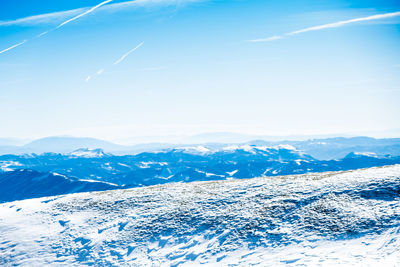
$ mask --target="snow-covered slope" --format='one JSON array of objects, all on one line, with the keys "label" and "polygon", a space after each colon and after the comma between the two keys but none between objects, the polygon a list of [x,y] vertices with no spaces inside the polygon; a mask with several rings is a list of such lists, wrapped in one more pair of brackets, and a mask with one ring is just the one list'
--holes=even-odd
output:
[{"label": "snow-covered slope", "polygon": [[238,266],[259,265],[263,266],[296,265],[325,265],[333,264],[383,266],[395,266],[400,261],[400,165],[393,166],[335,173],[324,173],[241,180],[166,184],[157,186],[100,192],[84,193],[12,202],[0,205],[0,265],[18,264],[26,266],[93,264],[97,266],[111,265],[148,266],[173,266],[206,263],[216,266]]},{"label": "snow-covered slope", "polygon": [[0,203],[31,198],[50,196],[72,193],[94,191],[101,191],[121,188],[120,186],[105,182],[90,180],[83,180],[51,172],[40,172],[28,169],[21,169],[17,170],[0,173]]}]

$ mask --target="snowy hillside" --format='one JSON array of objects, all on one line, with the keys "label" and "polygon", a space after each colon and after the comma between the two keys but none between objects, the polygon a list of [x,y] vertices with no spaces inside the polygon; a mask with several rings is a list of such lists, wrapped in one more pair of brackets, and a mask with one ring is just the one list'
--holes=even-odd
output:
[{"label": "snowy hillside", "polygon": [[56,173],[46,172],[42,172],[26,169],[21,169],[17,170],[0,173],[0,203],[31,198],[50,196],[80,192],[99,191],[117,189],[122,188],[117,185],[105,182],[90,180],[83,180],[69,177]]},{"label": "snowy hillside", "polygon": [[395,266],[400,257],[400,165],[336,173],[324,173],[241,180],[185,183],[178,183],[122,190],[74,194],[0,204],[0,265],[42,266],[51,263],[55,265],[73,264],[119,265],[128,263],[133,266],[148,265],[187,265],[205,263],[221,266],[275,265],[325,265],[334,264],[384,266]]}]

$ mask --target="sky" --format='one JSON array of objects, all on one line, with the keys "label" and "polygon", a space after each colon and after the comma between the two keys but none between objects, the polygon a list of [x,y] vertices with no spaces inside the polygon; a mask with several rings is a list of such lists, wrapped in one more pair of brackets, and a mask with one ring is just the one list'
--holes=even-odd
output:
[{"label": "sky", "polygon": [[377,131],[400,128],[400,3],[396,1],[348,0],[316,1],[294,0],[139,0],[135,1],[117,0],[58,0],[1,0],[0,8],[0,137],[35,138],[57,135],[87,136],[111,140],[125,140],[136,136],[162,136],[196,134],[207,132],[231,132],[266,135],[320,134]]}]

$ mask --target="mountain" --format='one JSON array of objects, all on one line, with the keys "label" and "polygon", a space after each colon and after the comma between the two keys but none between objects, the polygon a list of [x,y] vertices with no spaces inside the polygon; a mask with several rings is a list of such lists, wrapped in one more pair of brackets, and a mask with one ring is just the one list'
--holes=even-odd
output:
[{"label": "mountain", "polygon": [[106,141],[93,138],[64,137],[48,137],[40,139],[36,140],[25,145],[22,148],[30,153],[43,153],[47,152],[62,153],[67,153],[82,148],[101,148],[106,151],[115,151],[127,149],[123,146],[111,143]]},{"label": "mountain", "polygon": [[354,266],[396,266],[400,257],[400,165],[336,173],[335,172],[268,178],[171,184],[123,190],[84,193],[26,200],[0,204],[0,265],[45,266],[49,265],[144,266],[150,265],[171,266],[197,266],[203,264],[209,266],[279,266],[285,265],[314,266],[331,266],[335,265]]},{"label": "mountain", "polygon": [[46,173],[27,169],[21,169],[13,171],[0,173],[0,203],[24,199],[58,195],[63,194],[67,194],[79,192],[100,191],[115,189],[121,188],[116,185],[99,181],[87,180],[81,180],[74,178],[70,178],[64,175],[55,173],[45,172]]},{"label": "mountain", "polygon": [[374,153],[380,156],[392,155],[393,156],[400,156],[400,138],[377,139],[369,137],[359,137],[346,138],[342,137],[320,139],[314,139],[303,141],[288,141],[270,142],[262,140],[255,140],[248,143],[252,145],[274,145],[278,144],[291,145],[297,149],[306,153],[319,160],[326,160],[339,159],[344,157],[351,152],[370,153]]},{"label": "mountain", "polygon": [[245,143],[254,140],[278,141],[287,140],[297,141],[304,140],[320,138],[327,138],[340,136],[344,136],[349,137],[355,135],[339,134],[311,135],[289,135],[281,136],[265,135],[247,134],[231,132],[208,132],[192,135],[173,135],[151,136],[138,136],[127,138],[119,139],[119,142],[133,144],[154,143],[158,142],[161,143],[180,144],[178,145],[191,144],[220,143],[226,144],[233,143]]},{"label": "mountain", "polygon": [[209,133],[204,133],[180,138],[180,143],[187,144],[193,144],[216,143],[245,143],[249,142],[253,140],[263,140],[269,142],[277,142],[285,140],[294,141],[303,141],[312,139],[316,139],[329,138],[341,136],[352,137],[345,134],[337,135],[339,134],[314,135],[290,135],[282,136],[264,135],[244,134],[228,132],[211,132]]},{"label": "mountain", "polygon": [[[192,139],[192,143],[185,144],[181,139],[181,144],[155,143],[141,144],[130,146],[124,146],[101,140],[92,138],[62,137],[50,137],[37,140],[22,146],[0,146],[0,155],[9,154],[13,154],[17,155],[34,153],[38,154],[50,152],[53,153],[70,153],[75,150],[83,148],[92,149],[101,149],[106,153],[111,153],[115,155],[132,155],[147,152],[161,151],[171,149],[191,149],[197,147],[203,147],[211,151],[220,150],[227,146],[241,146],[252,145],[268,147],[272,147],[282,145],[289,145],[319,160],[325,160],[340,159],[352,152],[369,152],[377,154],[379,156],[384,156],[388,154],[394,156],[400,156],[400,138],[377,139],[368,137],[357,137],[347,138],[341,137],[318,139],[312,139],[300,141],[283,140],[277,141],[267,141],[260,139],[255,139],[241,143],[233,142],[227,142],[227,140],[239,140],[237,135],[231,134],[219,133],[215,137],[224,137],[225,142],[219,143],[205,142],[202,143],[193,141],[208,140],[213,139],[201,139],[208,134],[201,135],[199,139]],[[240,140],[247,140],[248,135],[246,138]],[[214,136],[212,133],[210,137]]]},{"label": "mountain", "polygon": [[148,152],[132,155],[116,156],[99,149],[79,149],[69,153],[52,153],[20,155],[6,155],[0,156],[0,171],[7,172],[20,169],[29,169],[45,173],[56,173],[69,177],[76,177],[80,179],[111,183],[125,187],[136,187],[178,182],[208,181],[217,180],[238,179],[295,174],[301,174],[313,172],[340,171],[351,170],[370,167],[390,165],[400,163],[400,156],[380,156],[370,153],[352,152],[341,159],[329,160],[318,160],[290,145],[265,146],[249,145],[231,145],[219,147],[191,146],[173,149],[168,149],[156,152]]},{"label": "mountain", "polygon": [[111,154],[108,154],[103,151],[103,149],[96,148],[98,149],[92,148],[82,148],[75,150],[72,152],[66,154],[72,157],[76,157],[79,158],[79,157],[88,158],[97,158],[102,157],[111,156]]},{"label": "mountain", "polygon": [[400,156],[400,138],[378,139],[367,137],[355,137],[351,138],[333,138],[318,140],[311,140],[303,142],[299,142],[293,145],[297,148],[319,159],[336,159],[341,158],[352,152],[370,153],[374,153],[380,156],[384,156],[388,154],[395,156]]}]

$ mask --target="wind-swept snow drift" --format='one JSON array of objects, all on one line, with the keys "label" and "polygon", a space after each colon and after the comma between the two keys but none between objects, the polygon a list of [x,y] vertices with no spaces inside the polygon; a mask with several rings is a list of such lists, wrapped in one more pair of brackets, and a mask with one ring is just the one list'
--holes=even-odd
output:
[{"label": "wind-swept snow drift", "polygon": [[131,189],[76,194],[12,202],[0,205],[0,265],[19,264],[30,266],[49,264],[71,264],[119,265],[128,263],[132,265],[169,265],[209,263],[225,266],[229,264],[243,266],[254,264],[266,265],[303,264],[367,264],[394,265],[400,258],[400,165],[337,173],[325,173],[244,180],[197,182],[186,184],[179,183]]}]

